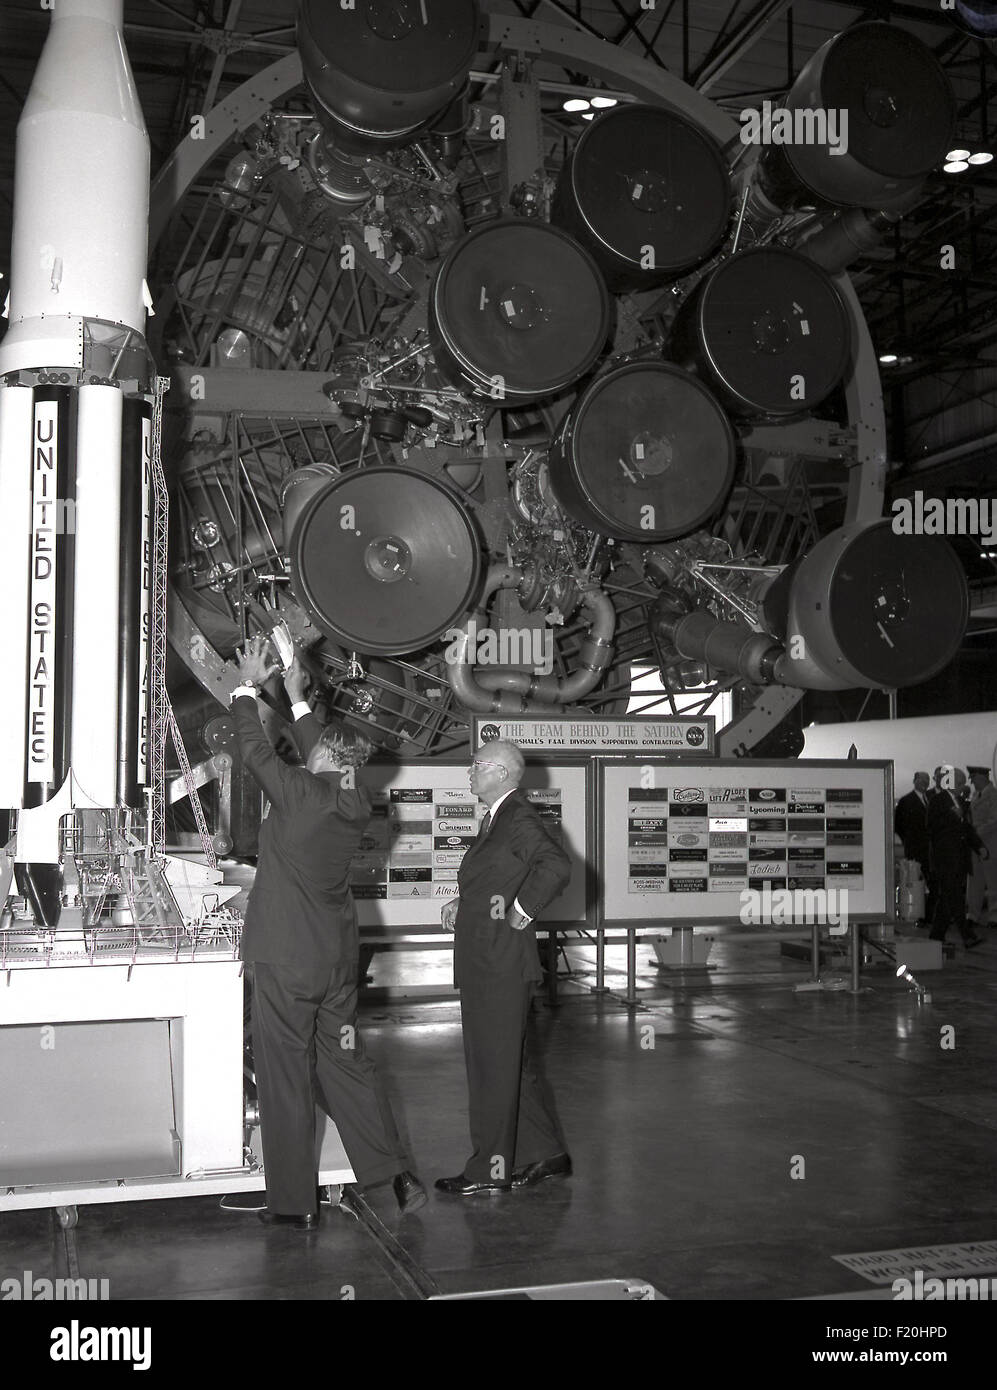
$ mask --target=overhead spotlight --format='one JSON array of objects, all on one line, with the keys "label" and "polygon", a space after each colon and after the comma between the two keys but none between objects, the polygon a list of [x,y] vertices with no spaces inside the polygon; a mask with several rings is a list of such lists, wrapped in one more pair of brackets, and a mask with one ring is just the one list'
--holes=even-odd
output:
[{"label": "overhead spotlight", "polygon": [[946,156],[946,161],[956,161],[965,160],[970,157],[971,151],[967,149],[952,149]]},{"label": "overhead spotlight", "polygon": [[590,100],[593,108],[604,108],[611,107],[618,104],[618,99],[614,97],[602,96],[593,96]]},{"label": "overhead spotlight", "polygon": [[994,155],[989,152],[981,152],[970,155],[968,162],[971,165],[984,165],[993,161]]},{"label": "overhead spotlight", "polygon": [[585,120],[590,121],[594,119],[595,113],[593,112],[582,113],[581,118]]},{"label": "overhead spotlight", "polygon": [[899,359],[897,354],[891,353],[886,353],[879,356],[879,362],[884,365],[896,365]]},{"label": "overhead spotlight", "polygon": [[590,105],[588,99],[578,98],[568,98],[563,103],[563,109],[567,112],[576,113],[589,111]]},{"label": "overhead spotlight", "polygon": [[943,166],[944,172],[952,174],[965,171],[970,166],[967,160],[956,160],[948,162]]}]

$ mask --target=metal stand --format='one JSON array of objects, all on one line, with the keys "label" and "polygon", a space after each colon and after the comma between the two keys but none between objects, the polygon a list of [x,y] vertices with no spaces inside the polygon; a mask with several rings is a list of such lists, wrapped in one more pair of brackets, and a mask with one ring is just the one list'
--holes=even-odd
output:
[{"label": "metal stand", "polygon": [[861,930],[858,922],[852,922],[850,926],[851,968],[851,992],[856,995],[860,990],[861,952]]}]

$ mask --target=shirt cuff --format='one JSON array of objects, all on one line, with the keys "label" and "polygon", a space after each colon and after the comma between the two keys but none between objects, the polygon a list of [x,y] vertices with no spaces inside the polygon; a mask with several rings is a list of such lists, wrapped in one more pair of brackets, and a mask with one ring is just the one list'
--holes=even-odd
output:
[{"label": "shirt cuff", "polygon": [[312,712],[310,706],[307,701],[292,702],[291,709],[292,716],[296,722]]},{"label": "shirt cuff", "polygon": [[514,901],[513,906],[519,915],[531,922],[533,919],[531,915],[525,912],[517,897]]},{"label": "shirt cuff", "polygon": [[244,684],[237,687],[231,692],[230,699],[230,703],[240,696],[249,696],[255,699],[258,697],[258,691],[255,686]]}]

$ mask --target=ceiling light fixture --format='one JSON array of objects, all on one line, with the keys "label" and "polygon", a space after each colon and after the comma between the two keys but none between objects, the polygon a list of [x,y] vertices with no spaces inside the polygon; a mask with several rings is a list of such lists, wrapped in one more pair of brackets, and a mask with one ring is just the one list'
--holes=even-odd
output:
[{"label": "ceiling light fixture", "polygon": [[567,99],[563,102],[563,109],[567,112],[576,113],[589,111],[590,105],[589,100],[575,97]]},{"label": "ceiling light fixture", "polygon": [[605,96],[593,96],[591,99],[591,104],[593,108],[606,108],[614,106],[618,103],[617,98]]},{"label": "ceiling light fixture", "polygon": [[898,355],[893,353],[880,354],[878,361],[882,364],[887,365],[892,365],[898,363]]},{"label": "ceiling light fixture", "polygon": [[970,155],[968,162],[971,165],[984,165],[993,161],[994,155],[989,152],[981,152]]},{"label": "ceiling light fixture", "polygon": [[952,149],[945,158],[949,161],[955,161],[968,159],[971,153],[970,149]]},{"label": "ceiling light fixture", "polygon": [[969,168],[969,163],[965,160],[956,160],[945,163],[943,167],[945,172],[950,174],[962,172]]}]

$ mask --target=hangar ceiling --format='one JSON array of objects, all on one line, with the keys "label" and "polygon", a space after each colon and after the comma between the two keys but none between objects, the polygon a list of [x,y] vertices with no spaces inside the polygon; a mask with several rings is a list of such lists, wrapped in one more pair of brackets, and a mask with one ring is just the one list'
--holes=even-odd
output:
[{"label": "hangar ceiling", "polygon": [[[958,145],[976,152],[992,149],[997,89],[997,53],[993,44],[968,35],[935,3],[845,3],[834,0],[657,0],[648,10],[631,0],[499,0],[491,7],[594,35],[686,79],[732,113],[784,94],[807,59],[829,37],[852,24],[879,17],[900,23],[930,46],[951,78],[958,100]],[[902,358],[885,376],[884,388],[908,384],[941,371],[954,372],[997,360],[997,166],[996,162],[955,175],[934,172],[919,206],[851,271],[878,349]],[[125,0],[126,36],[152,144],[154,173],[189,130],[191,118],[206,111],[252,74],[292,50],[297,0]],[[0,20],[4,56],[0,77],[0,272],[8,273],[15,126],[50,18],[37,0],[6,0]],[[963,384],[952,392],[955,400],[992,387],[991,382]],[[940,268],[940,248],[947,243],[955,249],[955,269]],[[571,83],[574,73],[551,69],[545,76]]]}]

